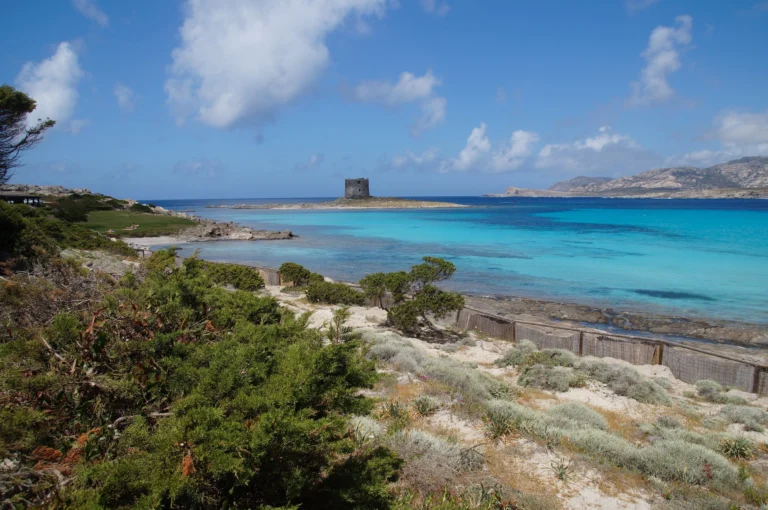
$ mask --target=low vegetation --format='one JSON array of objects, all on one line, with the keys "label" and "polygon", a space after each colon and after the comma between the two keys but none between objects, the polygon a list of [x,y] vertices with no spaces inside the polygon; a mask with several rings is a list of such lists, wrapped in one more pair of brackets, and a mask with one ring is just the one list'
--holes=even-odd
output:
[{"label": "low vegetation", "polygon": [[35,261],[46,261],[56,257],[62,248],[71,248],[91,250],[101,250],[126,256],[135,256],[136,252],[121,241],[113,241],[87,228],[83,224],[64,221],[53,217],[43,209],[34,208],[24,205],[10,205],[0,201],[0,252],[5,252],[13,258],[11,265],[27,266]]},{"label": "low vegetation", "polygon": [[343,283],[335,283],[323,281],[314,281],[306,287],[306,296],[307,300],[314,303],[337,304],[351,306],[359,306],[363,305],[365,301],[365,297],[362,293]]},{"label": "low vegetation", "polygon": [[[145,275],[115,281],[94,279],[71,266],[62,266],[55,280],[20,275],[2,283],[0,297],[5,311],[0,354],[0,458],[9,459],[15,471],[0,480],[4,500],[11,505],[54,503],[75,507],[264,507],[306,506],[322,500],[328,507],[380,507],[389,505],[388,483],[396,478],[402,461],[383,446],[359,445],[348,434],[348,413],[367,413],[374,403],[359,395],[359,388],[370,387],[377,377],[358,340],[329,343],[302,318],[282,309],[275,300],[241,291],[229,291],[214,285],[209,265],[191,257],[177,268],[171,252],[155,253]],[[59,293],[40,286],[58,280]]]},{"label": "low vegetation", "polygon": [[215,262],[200,261],[213,282],[222,285],[229,285],[239,290],[248,291],[255,291],[264,287],[265,282],[256,269],[236,264]]},{"label": "low vegetation", "polygon": [[[115,210],[109,211],[94,211],[88,214],[87,227],[103,234],[111,231],[109,235],[113,236],[134,237],[146,237],[166,235],[173,235],[184,229],[195,225],[194,221],[186,218],[142,212]],[[133,225],[138,225],[137,229],[129,229]]]}]

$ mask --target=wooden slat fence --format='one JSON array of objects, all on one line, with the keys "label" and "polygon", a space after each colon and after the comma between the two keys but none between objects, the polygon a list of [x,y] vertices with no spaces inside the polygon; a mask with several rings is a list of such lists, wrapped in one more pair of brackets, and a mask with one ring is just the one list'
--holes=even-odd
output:
[{"label": "wooden slat fence", "polygon": [[667,366],[675,377],[689,383],[705,379],[714,380],[724,385],[759,394],[768,394],[768,366],[751,361],[711,352],[686,344],[673,342],[663,339],[617,334],[603,334],[572,327],[511,319],[494,315],[465,306],[456,316],[457,326],[465,330],[473,330],[493,337],[512,341],[529,340],[541,348],[554,348],[565,349],[581,356],[609,357],[624,360],[633,364],[655,364]]}]

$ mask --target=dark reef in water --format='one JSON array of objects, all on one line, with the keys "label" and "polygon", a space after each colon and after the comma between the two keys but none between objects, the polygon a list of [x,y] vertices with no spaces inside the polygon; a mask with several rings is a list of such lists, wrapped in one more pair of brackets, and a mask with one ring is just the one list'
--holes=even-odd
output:
[{"label": "dark reef in water", "polygon": [[654,290],[636,289],[632,291],[637,294],[666,299],[681,300],[686,299],[704,301],[715,301],[715,299],[705,295],[692,293],[673,291]]}]

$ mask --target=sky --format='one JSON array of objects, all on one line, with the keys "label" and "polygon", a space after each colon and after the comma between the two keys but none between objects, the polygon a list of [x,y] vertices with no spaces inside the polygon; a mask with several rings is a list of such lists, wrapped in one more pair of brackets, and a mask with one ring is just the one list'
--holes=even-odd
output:
[{"label": "sky", "polygon": [[0,42],[8,51],[0,52],[0,80],[28,93],[39,105],[28,121],[50,117],[58,122],[42,143],[27,153],[12,182],[83,187],[115,196],[145,199],[283,197],[330,197],[342,194],[344,177],[369,177],[372,194],[380,196],[464,196],[503,191],[507,186],[541,188],[580,175],[618,177],[655,168],[686,165],[704,167],[741,157],[768,154],[768,1],[762,0],[516,0],[29,0],[6,5]]}]

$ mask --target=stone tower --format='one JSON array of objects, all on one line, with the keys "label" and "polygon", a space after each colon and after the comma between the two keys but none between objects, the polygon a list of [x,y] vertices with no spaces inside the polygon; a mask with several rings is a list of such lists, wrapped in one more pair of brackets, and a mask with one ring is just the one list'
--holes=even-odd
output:
[{"label": "stone tower", "polygon": [[345,193],[344,197],[347,199],[370,198],[369,181],[367,178],[358,178],[354,179],[345,179]]}]

